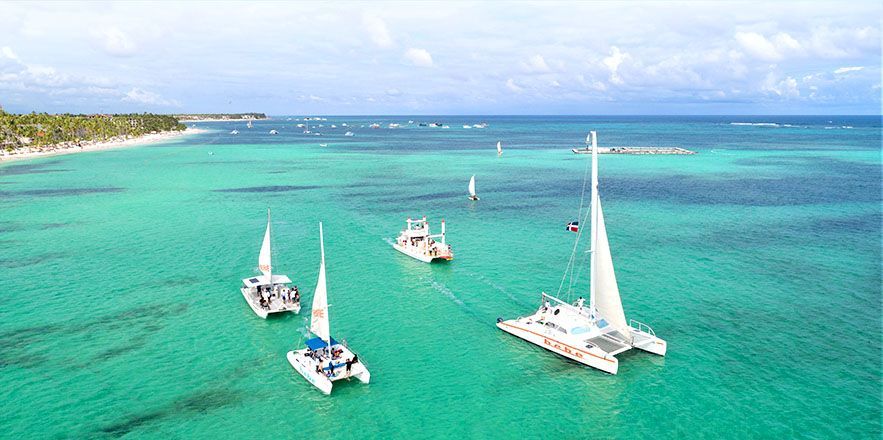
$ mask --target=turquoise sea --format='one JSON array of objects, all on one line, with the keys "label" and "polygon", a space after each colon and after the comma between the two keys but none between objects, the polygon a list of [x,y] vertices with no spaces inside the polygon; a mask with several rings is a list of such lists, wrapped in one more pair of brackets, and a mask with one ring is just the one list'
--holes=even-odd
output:
[{"label": "turquoise sea", "polygon": [[[307,136],[283,115],[245,129],[245,122],[198,123],[210,132],[155,145],[0,164],[0,437],[12,439],[81,438],[615,438],[880,438],[881,422],[881,117],[806,116],[624,117],[328,117],[321,136]],[[598,130],[599,145],[672,145],[699,151],[695,156],[600,156],[601,196],[626,315],[650,324],[669,346],[666,358],[636,351],[620,354],[619,374],[614,376],[573,363],[498,330],[494,320],[532,313],[542,291],[557,293],[575,236],[563,227],[577,216],[587,157],[570,154],[590,130]],[[332,396],[321,395],[289,366],[284,353],[300,346],[319,267],[318,221],[324,221],[332,334],[347,341],[371,369],[371,384],[336,382]],[[305,307],[301,314],[262,321],[247,307],[238,290],[240,279],[255,273],[267,206],[274,210],[274,266],[301,286]],[[408,217],[427,215],[435,229],[444,217],[456,260],[429,266],[396,253],[389,245]],[[480,202],[466,200],[466,186],[475,173]],[[573,297],[587,292],[587,270],[571,291],[560,294]],[[450,125],[450,129],[417,126],[434,120]],[[503,140],[504,155],[496,157],[495,141]],[[487,129],[461,128],[486,121]]]}]

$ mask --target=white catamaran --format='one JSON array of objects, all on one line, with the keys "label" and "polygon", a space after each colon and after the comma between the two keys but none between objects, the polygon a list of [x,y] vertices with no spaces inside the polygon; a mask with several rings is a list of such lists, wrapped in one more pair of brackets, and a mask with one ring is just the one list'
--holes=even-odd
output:
[{"label": "white catamaran", "polygon": [[498,319],[497,326],[502,330],[560,355],[611,374],[616,374],[618,370],[618,359],[614,356],[633,348],[664,356],[667,348],[666,341],[656,337],[654,331],[647,325],[634,320],[626,321],[616,280],[605,224],[598,194],[597,151],[596,134],[593,130],[590,134],[592,148],[591,217],[590,291],[588,305],[581,296],[573,305],[542,292],[540,308],[532,315],[509,320]]},{"label": "white catamaran", "polygon": [[479,199],[480,198],[476,195],[475,186],[475,177],[476,176],[472,175],[468,187],[470,195],[468,196],[469,200],[478,201]]},{"label": "white catamaran", "polygon": [[259,256],[259,269],[263,275],[242,279],[243,285],[240,290],[247,303],[258,316],[265,319],[272,313],[289,312],[300,313],[300,297],[297,286],[290,287],[291,280],[286,275],[273,275],[272,258],[270,212],[268,208],[268,217],[266,230]]},{"label": "white catamaran", "polygon": [[370,382],[370,373],[362,361],[344,344],[339,343],[331,337],[330,328],[329,306],[327,298],[324,245],[322,226],[321,221],[319,225],[321,258],[317,285],[313,296],[311,325],[309,331],[316,336],[305,341],[306,348],[287,352],[287,359],[295,370],[326,395],[331,393],[333,382],[339,380],[354,377],[366,384]]},{"label": "white catamaran", "polygon": [[[441,223],[441,234],[431,235],[429,230],[429,226],[425,216],[419,220],[407,219],[407,228],[401,232],[393,246],[397,250],[411,257],[427,263],[429,263],[436,259],[447,260],[453,260],[453,255],[451,245],[446,244],[445,239],[446,230],[444,219]],[[434,238],[441,238],[440,242],[435,241]]]}]

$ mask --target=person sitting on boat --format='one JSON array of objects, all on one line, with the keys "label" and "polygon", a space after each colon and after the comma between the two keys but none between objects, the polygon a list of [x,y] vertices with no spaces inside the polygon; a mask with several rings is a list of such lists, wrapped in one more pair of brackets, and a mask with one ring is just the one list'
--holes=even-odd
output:
[{"label": "person sitting on boat", "polygon": [[581,295],[576,302],[577,307],[581,310],[584,306],[584,299]]}]

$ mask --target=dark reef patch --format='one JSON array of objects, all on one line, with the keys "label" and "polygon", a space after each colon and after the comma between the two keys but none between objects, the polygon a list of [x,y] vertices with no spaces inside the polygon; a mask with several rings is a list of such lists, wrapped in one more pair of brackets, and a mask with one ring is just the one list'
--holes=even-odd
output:
[{"label": "dark reef patch", "polygon": [[124,191],[124,188],[112,187],[97,187],[93,188],[74,188],[52,189],[40,189],[9,191],[0,191],[0,198],[7,197],[23,196],[46,197],[69,196],[77,196],[90,194],[107,193],[115,193]]},{"label": "dark reef patch", "polygon": [[152,422],[179,417],[189,418],[207,413],[214,410],[241,403],[244,397],[238,391],[222,389],[211,389],[197,392],[188,396],[184,396],[161,408],[139,414],[128,416],[117,422],[101,428],[99,432],[117,437],[122,437],[143,426]]},{"label": "dark reef patch", "polygon": [[50,169],[48,168],[62,162],[59,160],[55,160],[33,164],[25,164],[11,165],[3,167],[0,167],[0,176],[22,175],[33,174],[55,173],[60,172],[66,172],[71,170],[65,169]]}]

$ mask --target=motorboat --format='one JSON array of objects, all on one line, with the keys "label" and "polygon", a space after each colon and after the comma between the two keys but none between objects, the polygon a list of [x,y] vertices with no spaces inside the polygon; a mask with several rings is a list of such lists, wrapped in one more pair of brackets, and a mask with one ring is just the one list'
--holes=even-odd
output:
[{"label": "motorboat", "polygon": [[[393,245],[394,248],[406,255],[424,262],[429,263],[435,260],[442,260],[449,261],[453,259],[453,254],[451,246],[445,243],[445,237],[446,232],[444,219],[441,223],[441,234],[433,235],[430,232],[428,223],[425,216],[421,219],[417,220],[407,219],[407,227],[400,234]],[[436,237],[441,241],[435,241]]]}]

